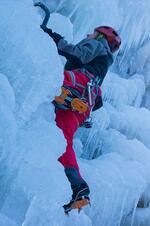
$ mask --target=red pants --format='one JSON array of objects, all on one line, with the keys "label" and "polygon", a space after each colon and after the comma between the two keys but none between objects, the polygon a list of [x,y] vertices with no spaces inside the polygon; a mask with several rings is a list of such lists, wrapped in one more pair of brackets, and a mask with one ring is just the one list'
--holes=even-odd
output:
[{"label": "red pants", "polygon": [[78,163],[77,162],[75,153],[73,149],[73,138],[74,134],[78,128],[84,121],[86,119],[87,115],[81,114],[77,112],[73,112],[72,110],[67,110],[57,109],[56,112],[56,123],[59,128],[62,129],[64,136],[67,142],[67,145],[65,153],[61,156],[60,156],[58,160],[65,168],[69,167],[70,168],[75,168],[78,172],[79,176],[80,176]]},{"label": "red pants", "polygon": [[[65,168],[71,168],[76,170],[79,177],[81,177],[80,173],[79,172],[79,167],[77,162],[75,153],[73,149],[73,137],[75,133],[78,128],[85,120],[88,116],[90,112],[90,110],[88,110],[86,114],[81,114],[77,112],[75,112],[71,110],[67,110],[57,109],[56,112],[56,123],[59,128],[62,129],[64,136],[67,142],[67,145],[65,153],[61,156],[60,156],[58,160],[64,167]],[[83,89],[84,88],[77,87],[74,85],[73,84],[73,80],[74,80],[78,83],[84,86],[86,86],[86,85],[89,80],[85,74],[73,70],[72,72],[74,73],[74,77],[73,79],[70,73],[71,72],[65,71],[64,74],[64,79],[63,84],[77,89],[78,91],[82,93]]]}]

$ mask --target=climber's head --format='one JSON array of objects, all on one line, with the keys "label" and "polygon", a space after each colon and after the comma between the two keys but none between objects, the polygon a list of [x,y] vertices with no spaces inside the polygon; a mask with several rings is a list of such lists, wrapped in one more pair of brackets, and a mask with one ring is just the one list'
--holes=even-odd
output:
[{"label": "climber's head", "polygon": [[96,35],[97,33],[96,39],[98,40],[104,37],[107,41],[112,52],[114,52],[118,50],[121,44],[121,39],[117,32],[111,27],[105,26],[101,26],[94,29],[94,31],[93,36],[94,34]]},{"label": "climber's head", "polygon": [[98,37],[99,33],[100,32],[94,31],[93,33],[89,34],[87,34],[87,38],[94,39],[96,39]]}]

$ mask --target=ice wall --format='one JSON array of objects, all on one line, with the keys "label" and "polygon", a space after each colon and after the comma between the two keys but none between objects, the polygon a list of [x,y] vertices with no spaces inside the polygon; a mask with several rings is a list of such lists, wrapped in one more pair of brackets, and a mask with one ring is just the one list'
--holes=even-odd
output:
[{"label": "ice wall", "polygon": [[[54,120],[54,111],[51,102],[53,94],[58,92],[62,77],[62,64],[55,47],[51,40],[41,32],[39,26],[41,19],[34,7],[31,1],[24,2],[12,1],[1,1],[0,12],[0,28],[4,31],[0,33],[0,63],[0,111],[1,115],[0,122],[1,126],[0,131],[0,186],[1,190],[0,203],[1,214],[0,219],[0,225],[21,225],[26,221],[25,217],[36,196],[40,199],[51,200],[55,197],[51,191],[55,191],[58,197],[63,195],[64,192],[60,193],[56,191],[61,187],[61,179],[55,181],[55,178],[64,178],[63,172],[59,167],[56,161],[65,148],[65,142],[62,133],[56,128]],[[65,190],[65,178],[62,182]]]},{"label": "ice wall", "polygon": [[[66,226],[73,225],[100,226],[127,226],[132,224],[136,226],[148,226],[148,219],[149,208],[146,213],[136,209],[140,196],[149,197],[146,188],[149,188],[150,175],[149,162],[149,111],[140,107],[145,91],[145,85],[142,68],[147,59],[143,60],[142,65],[138,60],[141,70],[132,72],[133,76],[129,79],[123,78],[129,61],[124,65],[125,71],[119,75],[115,73],[109,73],[103,85],[104,107],[94,113],[94,127],[90,130],[80,129],[76,136],[74,145],[79,157],[81,154],[83,158],[78,158],[82,174],[89,184],[91,189],[91,199],[92,207],[87,207],[79,216],[76,210],[72,212],[69,218],[63,215],[62,205],[69,200],[71,193],[69,185],[61,167],[56,161],[59,155],[64,151],[66,143],[61,132],[55,125],[53,108],[50,103],[54,95],[58,93],[63,77],[63,60],[58,56],[56,48],[52,40],[43,33],[39,28],[42,12],[33,6],[33,1],[1,0],[0,11],[0,26],[1,30],[0,37],[0,111],[1,115],[0,142],[0,188],[1,192],[0,199],[0,225],[5,226],[50,226]],[[68,40],[72,41],[72,26],[70,19],[73,24],[74,37],[73,42],[77,42],[88,32],[92,31],[95,26],[108,23],[123,32],[121,28],[126,14],[123,10],[125,2],[113,1],[111,6],[110,1],[95,1],[91,2],[83,1],[45,1],[53,12],[58,13],[52,15],[49,26],[65,35]],[[116,59],[115,67],[110,70],[117,71],[122,58],[128,59],[129,47],[122,51]],[[139,38],[136,43],[137,49],[141,39],[139,33]],[[131,47],[133,35],[127,45]],[[126,40],[125,32],[122,37]],[[129,70],[132,70],[132,63]],[[142,225],[142,220],[146,224]]]}]

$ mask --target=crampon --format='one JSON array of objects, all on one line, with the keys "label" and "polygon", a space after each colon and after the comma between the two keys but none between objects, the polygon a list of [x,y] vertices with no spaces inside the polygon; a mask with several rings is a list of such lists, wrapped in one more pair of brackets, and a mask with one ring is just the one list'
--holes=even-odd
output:
[{"label": "crampon", "polygon": [[83,197],[77,200],[72,200],[67,204],[66,204],[63,206],[65,214],[68,215],[69,215],[69,212],[74,209],[77,209],[79,213],[81,213],[79,212],[83,209],[81,208],[87,205],[90,205],[90,200],[88,196],[87,197]]}]

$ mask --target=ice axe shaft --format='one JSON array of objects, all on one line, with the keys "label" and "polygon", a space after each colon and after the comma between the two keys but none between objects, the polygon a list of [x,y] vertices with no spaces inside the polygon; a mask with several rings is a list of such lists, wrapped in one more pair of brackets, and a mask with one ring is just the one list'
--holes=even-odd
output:
[{"label": "ice axe shaft", "polygon": [[44,10],[45,14],[44,20],[43,21],[41,25],[41,27],[46,27],[50,17],[50,12],[48,8],[47,9],[47,5],[46,7],[43,3],[40,2],[38,2],[33,5],[36,7],[37,7],[37,6],[42,8]]}]

